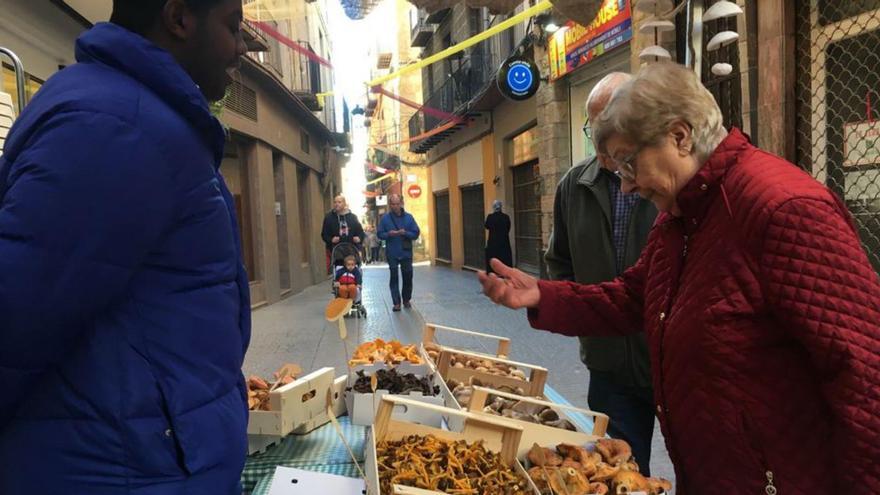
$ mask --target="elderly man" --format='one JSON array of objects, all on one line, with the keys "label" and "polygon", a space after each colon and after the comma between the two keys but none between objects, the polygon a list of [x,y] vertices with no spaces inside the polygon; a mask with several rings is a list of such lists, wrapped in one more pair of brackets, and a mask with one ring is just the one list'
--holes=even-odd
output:
[{"label": "elderly man", "polygon": [[323,222],[321,235],[326,247],[327,259],[327,270],[330,271],[332,262],[331,255],[333,248],[342,243],[351,243],[355,245],[355,248],[351,250],[351,254],[356,252],[360,253],[362,241],[365,237],[364,231],[356,216],[348,209],[346,198],[342,195],[337,195],[334,199],[334,208],[325,217]]},{"label": "elderly man", "polygon": [[393,311],[397,312],[401,310],[401,295],[398,282],[398,265],[403,278],[402,301],[405,308],[411,308],[413,269],[412,265],[413,259],[412,242],[420,236],[420,230],[412,215],[404,211],[402,199],[399,194],[391,194],[388,200],[391,211],[384,215],[379,223],[378,234],[379,238],[386,241],[386,256],[390,271],[390,286],[393,303]]},{"label": "elderly man", "polygon": [[[637,261],[657,213],[651,202],[621,191],[621,180],[607,168],[607,157],[600,154],[588,158],[571,169],[563,178],[557,188],[554,206],[554,228],[545,258],[551,278],[555,280],[571,280],[581,283],[595,283],[612,280]],[[654,422],[649,356],[644,334],[640,332],[624,337],[580,337],[582,360],[590,370],[588,401],[592,409],[606,413],[611,417],[610,434],[629,443],[643,474],[648,475]],[[601,113],[616,88],[631,78],[627,73],[612,73],[597,83],[586,101],[588,119],[583,128],[587,138],[591,140],[590,123]]]}]

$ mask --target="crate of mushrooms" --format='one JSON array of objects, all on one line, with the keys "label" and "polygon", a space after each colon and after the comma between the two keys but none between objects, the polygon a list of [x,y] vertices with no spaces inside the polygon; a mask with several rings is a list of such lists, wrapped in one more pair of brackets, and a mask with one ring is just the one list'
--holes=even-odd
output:
[{"label": "crate of mushrooms", "polygon": [[460,384],[471,385],[476,381],[481,385],[497,389],[522,390],[522,395],[533,396],[543,396],[548,373],[546,368],[496,357],[487,356],[463,351],[454,351],[445,349],[440,352],[438,359],[437,369],[452,391]]},{"label": "crate of mushrooms", "polygon": [[555,443],[549,439],[541,443],[533,443],[524,455],[520,454],[518,458],[526,467],[530,478],[542,495],[556,495],[560,494],[579,495],[615,495],[626,494],[661,495],[669,493],[672,489],[672,482],[661,478],[646,478],[640,474],[638,465],[634,459],[629,445],[624,440],[600,439],[583,444],[573,443]]},{"label": "crate of mushrooms", "polygon": [[[374,425],[369,429],[365,452],[365,470],[368,495],[478,494],[483,495],[538,495],[538,490],[515,455],[523,432],[516,424],[503,418],[476,414],[413,401],[402,397],[386,396],[381,402]],[[435,410],[444,415],[454,415],[462,419],[462,429],[445,430],[406,422],[392,416],[393,409],[400,406]]]},{"label": "crate of mushrooms", "polygon": [[447,349],[452,351],[461,350],[469,350],[459,346],[458,348],[441,345],[438,340],[437,334],[441,332],[448,335],[451,338],[471,338],[471,340],[477,339],[490,341],[495,343],[496,351],[494,355],[478,353],[492,357],[508,358],[510,353],[510,340],[504,337],[446,326],[433,323],[426,323],[423,332],[421,347],[420,349],[427,362],[431,363],[435,368],[439,359],[439,355],[442,350]]},{"label": "crate of mushrooms", "polygon": [[[518,454],[524,455],[534,442],[543,442],[584,444],[605,437],[609,421],[608,415],[568,405],[558,404],[537,398],[527,397],[506,392],[477,386],[473,390],[466,409],[472,412],[496,415],[511,419],[523,427],[523,438]],[[568,414],[576,414],[592,418],[593,427],[591,431],[583,431]]]},{"label": "crate of mushrooms", "polygon": [[[376,411],[383,396],[390,395],[407,397],[416,401],[439,405],[444,403],[440,384],[441,380],[437,374],[428,372],[429,368],[404,363],[395,367],[384,365],[374,365],[354,368],[349,378],[349,385],[346,390],[345,399],[347,408],[352,424],[366,426],[373,424]],[[443,421],[440,414],[432,410],[399,408],[394,411],[395,417],[415,423],[439,427]]]},{"label": "crate of mushrooms", "polygon": [[249,443],[249,453],[258,452],[279,441],[289,434],[305,434],[330,421],[327,412],[328,400],[335,413],[344,412],[344,403],[341,393],[341,387],[345,382],[344,376],[339,379],[334,377],[334,367],[324,367],[300,378],[282,377],[272,384],[256,376],[250,377],[247,382],[250,408],[247,431]]}]

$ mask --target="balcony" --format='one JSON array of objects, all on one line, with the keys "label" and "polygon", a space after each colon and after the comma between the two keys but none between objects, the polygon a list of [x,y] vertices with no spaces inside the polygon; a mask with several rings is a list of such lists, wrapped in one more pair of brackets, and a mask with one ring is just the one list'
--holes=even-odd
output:
[{"label": "balcony", "polygon": [[424,21],[428,24],[438,24],[442,23],[451,11],[451,8],[446,8],[444,9],[438,10],[430,14],[428,14]]},{"label": "balcony", "polygon": [[269,50],[268,40],[262,31],[252,22],[248,20],[244,20],[242,24],[242,32],[248,52],[265,52]]},{"label": "balcony", "polygon": [[[493,80],[495,66],[488,45],[482,44],[469,51],[449,78],[438,87],[426,98],[424,105],[428,107],[459,115],[468,115],[468,103],[482,93],[489,82]],[[416,112],[408,122],[409,135],[414,136],[427,132],[441,125],[444,121],[434,115],[427,115],[422,112]],[[452,128],[423,140],[412,142],[410,146],[410,151],[416,153],[424,153],[461,127],[456,126]]]},{"label": "balcony", "polygon": [[411,47],[415,47],[424,48],[433,35],[435,30],[435,26],[427,24],[424,17],[420,17],[418,21],[411,31]]}]

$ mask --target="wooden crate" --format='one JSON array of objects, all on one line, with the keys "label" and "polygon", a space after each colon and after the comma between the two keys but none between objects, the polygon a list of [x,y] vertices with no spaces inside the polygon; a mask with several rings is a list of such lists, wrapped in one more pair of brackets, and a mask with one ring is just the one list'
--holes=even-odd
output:
[{"label": "wooden crate", "polygon": [[521,426],[523,430],[521,441],[517,454],[521,458],[526,455],[534,443],[544,446],[555,445],[562,443],[581,445],[592,442],[605,436],[609,422],[608,415],[568,405],[559,404],[531,397],[526,397],[482,387],[475,387],[468,408],[471,413],[483,414],[493,417],[499,417],[483,411],[490,395],[526,402],[548,407],[554,410],[563,418],[571,420],[566,413],[567,411],[579,413],[593,417],[594,427],[590,433],[580,430],[572,431],[511,418],[504,418]]},{"label": "wooden crate", "polygon": [[[365,469],[367,489],[367,495],[392,495],[380,492],[376,447],[379,442],[399,440],[409,435],[432,435],[442,439],[454,441],[463,440],[470,442],[482,440],[488,451],[499,453],[503,461],[524,476],[532,493],[538,495],[539,493],[523,467],[517,459],[517,450],[523,430],[511,421],[501,418],[475,414],[466,411],[454,410],[435,405],[422,403],[399,397],[387,396],[383,398],[376,416],[376,422],[368,431],[365,453]],[[434,410],[443,415],[452,415],[462,418],[463,428],[459,431],[451,431],[400,421],[392,417],[392,412],[396,406]],[[436,495],[440,492],[395,485],[393,493],[397,495]]]},{"label": "wooden crate", "polygon": [[[461,383],[468,384],[471,378],[478,380],[481,384],[495,388],[506,386],[514,388],[522,388],[527,396],[543,397],[548,372],[546,368],[501,358],[483,355],[466,351],[445,349],[441,351],[437,366],[438,371],[445,381],[454,380]],[[479,359],[511,366],[529,372],[526,380],[520,380],[510,377],[494,375],[485,372],[467,368],[457,368],[451,365],[451,358],[453,354],[463,357]]]},{"label": "wooden crate", "polygon": [[[291,433],[305,434],[328,422],[327,407],[328,393],[332,398],[334,385],[334,367],[325,367],[270,392],[270,411],[251,411],[249,416],[248,435],[269,435],[282,437]],[[342,399],[341,393],[336,400]]]},{"label": "wooden crate", "polygon": [[345,399],[345,390],[349,380],[348,375],[341,375],[334,380],[331,390],[332,395],[331,402],[334,415],[337,418],[346,414],[347,410]]},{"label": "wooden crate", "polygon": [[457,350],[457,349],[447,346],[440,345],[436,340],[436,335],[438,330],[456,334],[497,341],[496,354],[492,357],[500,357],[505,358],[509,357],[510,351],[510,340],[505,337],[483,333],[430,323],[426,323],[423,332],[421,347],[422,353],[428,362],[432,361],[427,354],[426,349],[426,344],[434,344],[442,349]]}]

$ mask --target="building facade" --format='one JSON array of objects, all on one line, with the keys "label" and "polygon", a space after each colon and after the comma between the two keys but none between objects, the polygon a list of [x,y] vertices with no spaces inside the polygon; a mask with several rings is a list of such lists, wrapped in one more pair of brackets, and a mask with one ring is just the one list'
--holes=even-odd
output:
[{"label": "building facade", "polygon": [[[414,259],[419,262],[430,258],[433,234],[429,224],[428,205],[428,171],[423,156],[410,152],[408,141],[411,137],[408,121],[417,110],[412,104],[422,102],[421,75],[417,70],[383,84],[382,88],[387,94],[369,92],[366,112],[371,146],[365,170],[367,180],[372,183],[367,186],[367,210],[365,223],[375,226],[383,214],[388,212],[386,197],[390,194],[401,194],[407,211],[413,215],[421,230],[421,236],[413,244]],[[370,51],[375,64],[371,71],[371,79],[388,74],[417,61],[419,57],[419,49],[410,44],[411,29],[419,11],[405,0],[392,0],[378,4],[371,15],[371,19],[380,20],[382,25],[392,27],[378,34]],[[383,175],[389,178],[379,180]]]},{"label": "building facade", "polygon": [[[331,100],[318,109],[312,86],[297,86],[298,81],[320,80],[329,87],[329,69],[321,67],[316,79],[314,71],[299,78],[297,60],[273,38],[267,36],[252,24],[245,24],[245,36],[250,50],[222,106],[220,118],[228,130],[228,142],[221,170],[235,198],[246,264],[251,282],[251,295],[254,306],[269,304],[325,279],[324,247],[319,234],[322,220],[341,184],[339,162],[348,142],[347,137],[336,132]],[[73,52],[76,38],[94,23],[109,18],[112,1],[79,0],[40,2],[7,0],[0,9],[0,45],[12,49],[21,58],[28,76],[28,91],[32,93],[56,71],[75,62]],[[3,65],[3,92],[16,94],[10,66]],[[322,56],[329,59],[330,47],[326,44]]]}]

